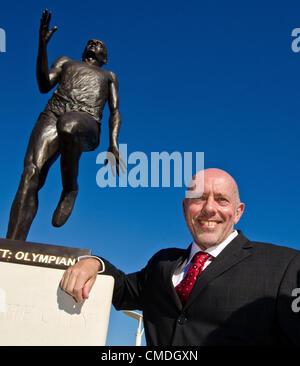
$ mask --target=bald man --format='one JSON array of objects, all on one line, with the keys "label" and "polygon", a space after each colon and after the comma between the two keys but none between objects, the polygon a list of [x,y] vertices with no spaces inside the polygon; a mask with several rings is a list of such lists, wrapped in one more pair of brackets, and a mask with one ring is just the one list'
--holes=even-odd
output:
[{"label": "bald man", "polygon": [[143,314],[147,345],[167,346],[216,345],[224,346],[263,345],[300,345],[300,321],[299,310],[295,304],[295,289],[300,288],[300,251],[265,243],[251,242],[239,231],[235,230],[235,226],[239,221],[244,211],[245,204],[240,202],[238,186],[233,178],[225,171],[218,169],[207,169],[196,174],[183,204],[184,217],[193,238],[192,244],[186,249],[171,248],[161,250],[153,256],[142,270],[131,274],[125,274],[103,258],[84,258],[64,272],[60,287],[80,302],[87,298],[98,272],[113,276],[115,281],[113,304],[117,310],[141,310]]}]

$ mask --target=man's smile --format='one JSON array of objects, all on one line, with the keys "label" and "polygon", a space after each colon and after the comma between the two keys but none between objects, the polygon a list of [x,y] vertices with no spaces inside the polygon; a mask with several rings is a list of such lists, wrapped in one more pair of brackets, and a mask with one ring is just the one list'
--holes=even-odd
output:
[{"label": "man's smile", "polygon": [[219,220],[212,220],[197,218],[195,221],[201,228],[206,229],[213,229],[217,227],[217,225],[221,223],[221,221]]},{"label": "man's smile", "polygon": [[212,221],[206,221],[200,220],[200,225],[210,227],[214,227],[218,224],[216,222]]}]

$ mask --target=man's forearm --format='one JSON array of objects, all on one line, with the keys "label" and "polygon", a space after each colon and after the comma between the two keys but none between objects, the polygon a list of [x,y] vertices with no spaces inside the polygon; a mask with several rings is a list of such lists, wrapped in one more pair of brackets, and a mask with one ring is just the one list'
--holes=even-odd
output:
[{"label": "man's forearm", "polygon": [[141,296],[142,280],[144,277],[144,270],[135,273],[127,274],[117,268],[104,258],[101,258],[104,263],[105,268],[104,275],[108,275],[114,277],[114,289],[113,293],[112,302],[116,310],[142,310],[142,300]]}]

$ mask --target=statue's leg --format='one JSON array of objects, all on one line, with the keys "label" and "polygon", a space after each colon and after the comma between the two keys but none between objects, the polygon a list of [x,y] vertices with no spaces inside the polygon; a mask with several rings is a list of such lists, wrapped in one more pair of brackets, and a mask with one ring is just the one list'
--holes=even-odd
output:
[{"label": "statue's leg", "polygon": [[38,208],[38,192],[44,184],[49,169],[58,156],[58,141],[56,127],[56,119],[54,116],[42,113],[39,118],[31,134],[27,150],[24,161],[24,168],[17,192],[11,208],[10,216],[6,238],[18,240],[26,240],[29,230]]},{"label": "statue's leg", "polygon": [[68,219],[72,211],[78,191],[78,184],[77,180],[78,174],[79,162],[82,152],[94,150],[99,145],[100,133],[100,125],[90,114],[83,112],[68,112],[61,116],[57,122],[57,129],[59,140],[59,151],[61,155],[61,161],[60,159],[63,190],[57,207],[53,215],[52,224],[57,227],[62,226]]}]

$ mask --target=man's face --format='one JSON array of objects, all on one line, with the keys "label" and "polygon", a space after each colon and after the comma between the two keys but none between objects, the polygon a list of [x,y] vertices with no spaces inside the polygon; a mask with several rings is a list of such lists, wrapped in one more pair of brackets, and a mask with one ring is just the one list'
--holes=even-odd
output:
[{"label": "man's face", "polygon": [[106,63],[106,53],[104,44],[100,40],[94,39],[90,39],[92,40],[89,40],[84,51],[83,56],[84,59],[92,63],[96,63],[100,65],[100,66]]},{"label": "man's face", "polygon": [[239,202],[236,185],[232,178],[226,173],[222,171],[213,169],[204,171],[204,179],[203,192],[202,197],[188,198],[183,201],[184,214],[187,225],[195,241],[202,250],[204,250],[212,246],[219,244],[227,238],[232,232],[235,224],[239,221],[244,209],[244,204]]}]

